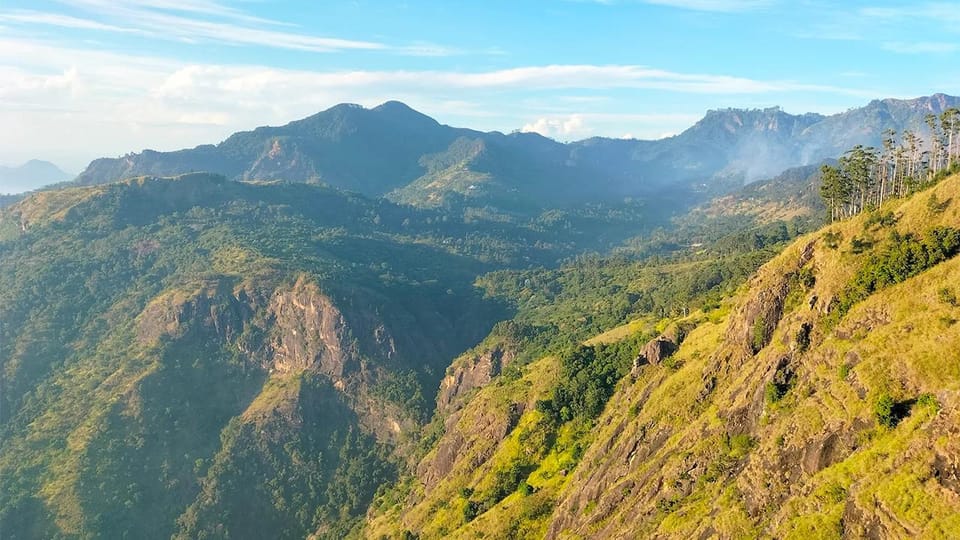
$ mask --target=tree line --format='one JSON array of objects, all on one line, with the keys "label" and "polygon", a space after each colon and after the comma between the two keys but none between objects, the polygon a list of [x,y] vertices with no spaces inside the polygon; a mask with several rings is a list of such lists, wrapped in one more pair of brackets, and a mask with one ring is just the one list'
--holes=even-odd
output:
[{"label": "tree line", "polygon": [[924,140],[919,131],[906,130],[899,135],[894,129],[884,131],[881,148],[858,145],[845,153],[839,160],[837,165],[822,165],[821,170],[821,184],[820,193],[831,213],[831,221],[852,216],[872,207],[878,207],[890,197],[901,197],[931,182],[938,180],[960,165],[960,108],[949,108],[939,115],[929,114],[925,117],[928,140]]}]

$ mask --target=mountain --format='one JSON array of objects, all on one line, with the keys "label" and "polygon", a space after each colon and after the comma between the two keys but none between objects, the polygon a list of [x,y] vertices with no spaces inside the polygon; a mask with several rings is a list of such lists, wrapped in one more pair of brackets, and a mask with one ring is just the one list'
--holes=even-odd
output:
[{"label": "mountain", "polygon": [[70,180],[71,175],[63,171],[51,162],[37,160],[30,160],[22,165],[15,167],[0,166],[0,194],[15,194],[39,188],[47,185]]},{"label": "mountain", "polygon": [[202,170],[218,173],[235,180],[272,179],[320,183],[374,197],[385,196],[400,202],[422,206],[490,207],[529,214],[552,208],[635,197],[657,198],[667,187],[689,200],[698,191],[723,191],[757,179],[773,176],[790,167],[810,164],[837,157],[855,144],[878,144],[884,129],[923,128],[923,116],[960,104],[960,98],[938,94],[924,99],[874,101],[864,107],[828,117],[816,114],[791,115],[777,108],[757,110],[726,109],[708,112],[704,118],[678,136],[655,141],[618,140],[599,138],[564,144],[534,134],[482,132],[445,126],[399,102],[388,102],[369,110],[356,105],[341,105],[280,127],[265,127],[233,135],[221,143],[172,152],[146,151],[113,159],[96,159],[75,179],[78,184],[92,185],[140,175],[173,175]]},{"label": "mountain", "polygon": [[[960,176],[954,175],[936,186],[884,208],[798,238],[738,287],[739,277],[727,282],[721,302],[703,299],[659,322],[644,305],[631,322],[585,339],[594,328],[575,321],[556,334],[560,347],[531,342],[499,327],[480,346],[457,359],[442,382],[433,423],[435,439],[398,483],[375,501],[364,532],[366,538],[858,538],[955,537],[960,531],[960,449],[957,445],[960,335],[957,278],[960,274],[960,202]],[[520,306],[515,324],[563,324],[568,308],[584,317],[602,305],[609,309],[659,289],[666,269],[635,267],[617,273],[618,261],[571,264],[553,273],[531,272],[497,278],[491,283]],[[668,282],[702,279],[715,255],[699,263],[675,264]],[[666,302],[697,299],[674,287],[662,297]],[[528,309],[530,299],[548,297]]]}]

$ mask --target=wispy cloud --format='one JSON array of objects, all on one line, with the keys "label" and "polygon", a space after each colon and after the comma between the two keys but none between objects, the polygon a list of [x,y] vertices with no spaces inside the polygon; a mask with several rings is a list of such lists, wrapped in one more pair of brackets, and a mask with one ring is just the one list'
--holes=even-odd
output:
[{"label": "wispy cloud", "polygon": [[776,0],[570,0],[577,2],[589,1],[593,3],[609,5],[632,3],[639,3],[664,6],[696,11],[715,12],[744,12],[768,7],[776,3]]},{"label": "wispy cloud", "polygon": [[62,4],[91,11],[97,11],[121,9],[136,10],[153,10],[163,12],[170,12],[211,17],[258,25],[265,24],[283,26],[293,26],[292,24],[250,15],[238,9],[224,5],[218,2],[207,0],[57,0]]},{"label": "wispy cloud", "polygon": [[[108,23],[96,19],[75,17],[36,11],[22,10],[0,13],[0,20],[14,22],[123,33],[137,33],[159,39],[186,42],[214,42],[237,45],[248,45],[319,52],[330,52],[346,50],[387,50],[387,45],[377,42],[308,35],[281,30],[265,29],[263,25],[240,25],[230,22],[178,15],[171,12],[155,9],[142,9],[141,5],[163,4],[181,4],[177,2],[101,2],[97,0],[70,0],[70,4],[90,10],[89,16],[107,19]],[[215,4],[198,13],[215,12]]]},{"label": "wispy cloud", "polygon": [[947,26],[954,31],[960,30],[953,25],[960,21],[960,2],[910,2],[881,6],[871,6],[860,8],[857,12],[862,16],[877,20],[886,20],[901,23],[906,20],[915,19],[925,19]]},{"label": "wispy cloud", "polygon": [[934,42],[925,41],[921,42],[887,42],[882,44],[882,48],[889,51],[904,54],[943,54],[952,53],[960,50],[960,43],[950,42]]},{"label": "wispy cloud", "polygon": [[40,12],[29,10],[15,10],[8,12],[0,12],[0,21],[54,26],[64,28],[69,28],[124,33],[140,33],[136,30],[103,23],[88,19],[59,14]]},{"label": "wispy cloud", "polygon": [[737,12],[748,11],[768,7],[774,3],[773,0],[645,0],[645,3],[651,4],[668,6],[692,10],[714,12]]},{"label": "wispy cloud", "polygon": [[405,44],[389,44],[378,41],[315,35],[292,30],[292,24],[249,15],[239,10],[213,1],[197,0],[59,0],[78,13],[74,15],[22,9],[0,12],[0,22],[22,25],[36,25],[123,34],[136,34],[159,40],[186,43],[213,43],[326,53],[344,51],[376,51],[409,56],[425,56],[436,57],[466,54],[503,54],[500,50],[467,51],[447,46],[421,41]]}]

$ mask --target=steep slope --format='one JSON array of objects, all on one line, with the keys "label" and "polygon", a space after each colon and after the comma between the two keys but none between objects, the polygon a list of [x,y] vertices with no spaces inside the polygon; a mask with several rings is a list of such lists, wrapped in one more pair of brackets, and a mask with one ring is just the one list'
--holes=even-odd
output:
[{"label": "steep slope", "polygon": [[[960,332],[957,282],[960,267],[960,176],[955,175],[926,191],[885,205],[883,211],[832,225],[801,238],[767,264],[721,307],[658,325],[659,336],[641,322],[606,333],[581,352],[564,352],[527,364],[520,360],[529,346],[490,338],[478,351],[458,359],[443,382],[436,422],[439,435],[416,467],[416,477],[379,499],[368,517],[366,537],[475,538],[683,538],[736,537],[816,538],[905,537],[952,538],[960,533],[960,467],[955,435],[960,431]],[[603,397],[603,380],[612,385],[595,416],[576,411],[597,411],[587,396]],[[494,358],[509,359],[508,368],[491,371]],[[584,392],[568,394],[582,379]]]},{"label": "steep slope", "polygon": [[[960,189],[960,177],[934,188],[933,195],[950,203],[931,209],[926,192],[890,209],[899,221],[885,229],[864,218],[837,225],[801,241],[769,264],[753,279],[725,324],[690,335],[675,355],[681,366],[674,374],[648,365],[610,401],[596,445],[589,450],[555,516],[549,528],[549,537],[603,537],[614,531],[625,535],[822,537],[903,536],[951,537],[960,529],[953,463],[956,452],[949,441],[958,424],[956,390],[960,385],[960,372],[953,360],[960,345],[948,291],[960,267],[955,257],[911,278],[913,271],[901,274],[896,285],[877,289],[844,313],[845,299],[859,279],[895,260],[901,241],[887,239],[893,227],[902,233],[958,224],[960,207],[953,202]],[[851,239],[876,242],[875,250],[859,250]],[[953,256],[958,248],[951,239],[943,253]],[[829,247],[837,234],[847,239],[835,249]]]},{"label": "steep slope", "polygon": [[472,288],[473,277],[489,265],[431,244],[426,215],[314,186],[239,183],[201,173],[172,179],[144,178],[113,184],[38,193],[0,214],[0,397],[0,514],[4,538],[123,536],[151,538],[245,535],[295,538],[320,528],[330,537],[341,537],[365,510],[377,487],[396,474],[392,449],[410,446],[450,358],[478,341],[504,313],[497,303],[483,300]]}]

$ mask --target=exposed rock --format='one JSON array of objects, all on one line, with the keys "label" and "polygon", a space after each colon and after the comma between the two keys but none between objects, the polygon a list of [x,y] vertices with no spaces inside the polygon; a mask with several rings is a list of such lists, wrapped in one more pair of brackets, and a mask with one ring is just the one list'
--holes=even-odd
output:
[{"label": "exposed rock", "polygon": [[192,328],[197,327],[211,329],[223,342],[234,342],[242,332],[244,321],[250,319],[263,302],[252,289],[233,292],[230,281],[226,279],[201,281],[192,294],[178,290],[169,292],[158,297],[147,306],[137,319],[137,338],[143,344],[153,343],[162,338],[177,339],[182,337]]},{"label": "exposed rock", "polygon": [[678,348],[675,343],[661,336],[649,341],[634,360],[633,364],[634,370],[643,365],[648,364],[658,365],[674,353]]},{"label": "exposed rock", "polygon": [[509,435],[523,411],[522,405],[510,404],[503,410],[491,410],[478,407],[454,412],[445,422],[445,432],[438,444],[436,452],[422,461],[417,467],[417,475],[427,492],[434,488],[461,463],[464,451],[469,451],[471,455],[470,462],[465,465],[472,469],[484,464],[496,451],[498,443]]},{"label": "exposed rock", "polygon": [[511,363],[515,357],[515,350],[501,342],[491,348],[463,357],[448,369],[448,374],[441,382],[440,388],[437,399],[437,408],[441,413],[447,410],[456,400],[472,390],[484,386],[501,373],[502,369]]},{"label": "exposed rock", "polygon": [[831,433],[819,442],[814,441],[806,446],[802,463],[803,470],[808,474],[813,474],[837,462],[844,453],[840,447],[840,440],[837,433]]},{"label": "exposed rock", "polygon": [[632,369],[634,376],[641,366],[649,364],[658,365],[676,352],[686,336],[694,327],[694,323],[687,321],[680,321],[682,322],[670,325],[662,334],[645,344],[633,361]]},{"label": "exposed rock", "polygon": [[271,367],[281,373],[299,369],[320,371],[335,382],[359,367],[358,349],[352,342],[352,333],[342,313],[327,296],[323,295],[316,284],[301,277],[289,291],[277,291],[268,308],[276,331],[271,344],[273,352]]}]

